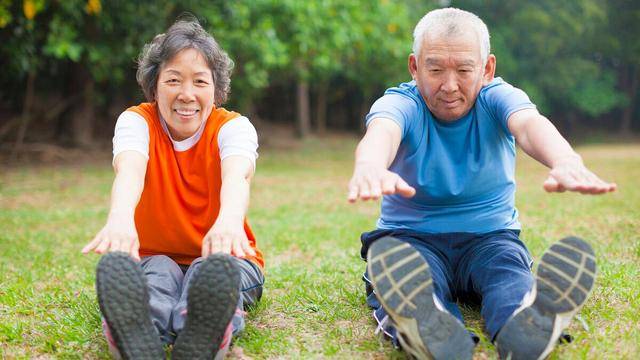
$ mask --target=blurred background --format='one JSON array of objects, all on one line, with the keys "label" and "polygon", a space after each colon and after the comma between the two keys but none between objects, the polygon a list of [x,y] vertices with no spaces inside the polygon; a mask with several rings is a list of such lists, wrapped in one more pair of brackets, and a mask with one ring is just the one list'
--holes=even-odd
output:
[{"label": "blurred background", "polygon": [[248,115],[261,133],[261,143],[278,143],[280,134],[269,132],[275,128],[299,137],[346,131],[361,132],[363,118],[373,101],[388,87],[410,80],[406,64],[411,48],[413,26],[429,10],[450,5],[471,11],[485,20],[491,33],[492,51],[497,57],[497,75],[528,93],[531,98],[565,135],[577,141],[634,139],[640,128],[639,99],[640,59],[640,0],[532,0],[397,1],[387,0],[235,0],[149,1],[61,0],[0,0],[0,157],[5,160],[21,160],[40,152],[64,154],[65,149],[109,149],[115,121],[122,110],[145,100],[135,80],[135,60],[143,46],[187,11],[197,17],[235,61],[230,100],[225,107]]}]

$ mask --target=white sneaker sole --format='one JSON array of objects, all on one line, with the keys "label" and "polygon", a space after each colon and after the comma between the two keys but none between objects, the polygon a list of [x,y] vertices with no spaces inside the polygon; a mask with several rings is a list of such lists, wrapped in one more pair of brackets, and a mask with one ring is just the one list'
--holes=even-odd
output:
[{"label": "white sneaker sole", "polygon": [[574,237],[569,237],[561,240],[553,245],[544,253],[537,271],[533,292],[533,302],[522,307],[510,318],[500,331],[496,339],[496,343],[501,359],[543,359],[550,354],[557,342],[563,330],[585,302],[593,288],[596,272],[596,264],[594,252],[590,245],[580,238]]},{"label": "white sneaker sole", "polygon": [[373,243],[368,252],[367,268],[375,292],[379,301],[392,320],[396,328],[401,346],[408,354],[418,359],[471,359],[475,344],[462,323],[451,314],[436,304],[433,292],[433,285],[429,266],[422,256],[410,245],[390,237],[384,237]]}]

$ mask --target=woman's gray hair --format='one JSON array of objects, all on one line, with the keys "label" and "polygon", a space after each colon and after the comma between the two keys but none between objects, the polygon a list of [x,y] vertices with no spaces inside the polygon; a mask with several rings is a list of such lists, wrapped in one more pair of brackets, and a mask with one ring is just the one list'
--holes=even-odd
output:
[{"label": "woman's gray hair", "polygon": [[207,63],[212,73],[215,90],[214,102],[217,107],[226,102],[230,91],[230,77],[234,63],[211,35],[205,31],[195,18],[179,19],[168,29],[166,33],[157,35],[150,43],[145,45],[138,58],[138,67],[136,75],[137,82],[141,87],[147,100],[151,102],[156,101],[157,82],[162,66],[182,50],[189,49],[195,49],[199,51]]},{"label": "woman's gray hair", "polygon": [[429,12],[419,21],[414,30],[413,52],[415,56],[419,56],[422,44],[427,33],[439,36],[454,36],[462,34],[470,28],[476,32],[480,41],[480,49],[482,64],[486,64],[490,50],[490,37],[488,29],[485,23],[476,15],[470,12],[455,8],[444,8],[435,10]]}]

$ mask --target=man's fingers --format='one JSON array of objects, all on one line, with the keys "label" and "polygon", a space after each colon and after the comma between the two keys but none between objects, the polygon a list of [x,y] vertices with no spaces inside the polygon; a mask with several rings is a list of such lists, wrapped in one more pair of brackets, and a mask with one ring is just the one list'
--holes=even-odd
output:
[{"label": "man's fingers", "polygon": [[382,195],[381,184],[381,180],[377,178],[373,178],[375,179],[370,179],[368,180],[370,192],[370,198],[374,200],[375,200],[379,199]]},{"label": "man's fingers", "polygon": [[369,186],[369,182],[365,180],[361,180],[358,184],[359,194],[359,198],[363,200],[369,200],[371,197],[371,191]]},{"label": "man's fingers", "polygon": [[358,187],[353,181],[349,186],[349,190],[347,200],[352,203],[356,201],[358,197]]},{"label": "man's fingers", "polygon": [[553,177],[549,176],[544,182],[543,184],[543,188],[548,192],[556,192],[558,187],[558,183]]},{"label": "man's fingers", "polygon": [[395,193],[396,191],[396,184],[400,178],[396,175],[391,175],[393,176],[388,176],[382,179],[381,183],[382,193],[385,195],[391,195]]},{"label": "man's fingers", "polygon": [[400,195],[404,197],[409,198],[414,196],[416,192],[415,188],[412,187],[401,178],[398,178],[398,180],[396,186],[397,190]]}]

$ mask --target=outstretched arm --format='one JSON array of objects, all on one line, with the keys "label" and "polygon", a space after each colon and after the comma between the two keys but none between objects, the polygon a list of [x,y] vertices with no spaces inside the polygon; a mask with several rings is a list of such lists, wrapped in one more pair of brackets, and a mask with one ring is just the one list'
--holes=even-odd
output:
[{"label": "outstretched arm", "polygon": [[605,182],[584,166],[581,156],[577,154],[549,120],[534,109],[525,109],[513,113],[508,120],[508,126],[520,147],[530,156],[551,169],[548,177],[543,185],[546,191],[551,192],[575,191],[585,194],[600,194],[616,190],[616,184]]},{"label": "outstretched arm", "polygon": [[220,194],[220,211],[214,224],[203,239],[202,252],[203,258],[217,252],[221,252],[241,257],[248,255],[255,255],[255,251],[251,248],[244,229],[244,221],[248,209],[250,192],[250,181],[254,173],[254,167],[251,161],[243,155],[231,155],[222,160],[221,169],[222,182]]},{"label": "outstretched arm", "polygon": [[116,174],[112,188],[110,210],[106,224],[98,233],[91,242],[81,250],[85,254],[91,251],[101,254],[111,251],[122,251],[128,253],[134,258],[139,260],[139,242],[134,220],[135,209],[143,190],[147,164],[147,159],[137,151],[124,151],[116,156],[114,160],[114,167]]},{"label": "outstretched arm", "polygon": [[355,202],[358,198],[364,200],[377,199],[383,195],[388,195],[398,193],[403,196],[408,197],[415,195],[415,189],[409,185],[398,175],[387,170],[390,165],[395,158],[401,139],[401,129],[393,120],[382,118],[376,118],[369,123],[366,133],[356,149],[354,172],[349,185],[348,201]]}]

